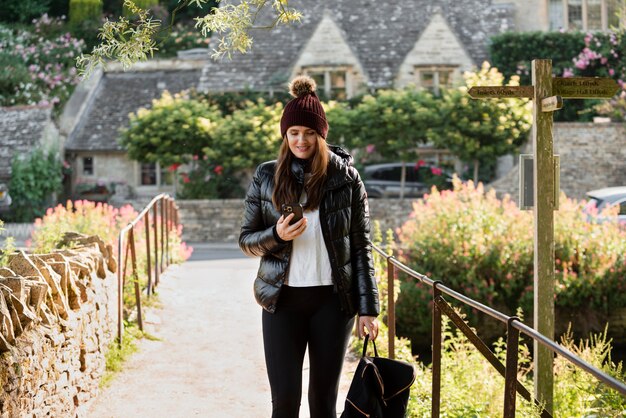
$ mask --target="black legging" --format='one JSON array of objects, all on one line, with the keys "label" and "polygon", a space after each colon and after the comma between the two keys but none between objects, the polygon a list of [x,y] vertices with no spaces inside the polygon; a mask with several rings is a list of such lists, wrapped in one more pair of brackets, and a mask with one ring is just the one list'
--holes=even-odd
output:
[{"label": "black legging", "polygon": [[336,403],[340,376],[349,337],[354,324],[354,317],[348,317],[341,311],[337,294],[333,293],[333,286],[305,287],[293,287],[283,286],[275,314],[263,311],[262,322],[266,364],[271,389],[273,410],[272,418],[298,418],[302,391],[302,370],[304,356],[308,343],[310,370],[308,398],[311,418],[336,418]]}]

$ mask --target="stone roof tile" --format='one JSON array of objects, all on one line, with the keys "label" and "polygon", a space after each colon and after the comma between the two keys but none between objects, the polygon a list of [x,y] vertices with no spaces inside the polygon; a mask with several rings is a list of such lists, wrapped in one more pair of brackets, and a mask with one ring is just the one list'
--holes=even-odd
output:
[{"label": "stone roof tile", "polygon": [[[370,88],[391,88],[400,66],[435,12],[441,13],[453,29],[477,66],[487,57],[487,41],[490,36],[513,28],[514,5],[493,5],[491,0],[388,0],[381,2],[370,0],[332,0],[318,1],[292,0],[289,5],[304,13],[302,21],[289,27],[280,26],[272,30],[253,30],[254,41],[252,51],[246,54],[233,53],[232,60],[208,61],[202,73],[199,89],[205,91],[235,91],[247,88],[254,90],[269,90],[283,88],[300,53],[326,12],[330,15],[345,34],[348,42],[363,66]],[[267,12],[260,20],[259,25],[267,24]]]},{"label": "stone roof tile", "polygon": [[148,71],[121,73],[105,73],[101,80],[94,98],[82,121],[70,135],[65,146],[66,150],[75,151],[83,150],[96,151],[121,151],[125,150],[118,144],[119,129],[128,126],[128,115],[141,107],[149,107],[153,99],[159,98],[164,90],[174,93],[187,89],[196,87],[200,76],[200,70],[180,70],[178,71]]}]

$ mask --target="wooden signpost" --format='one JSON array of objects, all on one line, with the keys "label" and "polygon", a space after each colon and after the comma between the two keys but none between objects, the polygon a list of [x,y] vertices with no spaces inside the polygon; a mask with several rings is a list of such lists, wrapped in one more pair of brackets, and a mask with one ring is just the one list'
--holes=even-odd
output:
[{"label": "wooden signpost", "polygon": [[[554,341],[554,296],[555,292],[554,227],[554,211],[557,206],[558,193],[555,189],[555,180],[556,176],[552,134],[553,122],[552,112],[562,108],[564,99],[611,98],[620,88],[614,79],[607,78],[579,77],[565,78],[552,76],[552,63],[550,59],[532,60],[532,86],[478,86],[470,88],[468,92],[473,99],[498,98],[531,98],[533,102],[533,117],[532,136],[533,146],[534,258],[534,329]],[[548,411],[553,413],[553,352],[535,342],[534,346],[535,396],[540,402],[544,402]]]}]

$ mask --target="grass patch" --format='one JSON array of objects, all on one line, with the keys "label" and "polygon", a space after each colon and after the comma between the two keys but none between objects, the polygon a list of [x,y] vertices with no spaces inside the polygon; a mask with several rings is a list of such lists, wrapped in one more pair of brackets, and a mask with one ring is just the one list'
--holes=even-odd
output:
[{"label": "grass patch", "polygon": [[104,388],[110,385],[116,373],[122,371],[124,363],[129,359],[131,355],[138,351],[137,340],[143,338],[145,335],[134,323],[125,323],[124,334],[121,346],[118,342],[117,339],[111,343],[105,357],[106,367],[105,372],[100,382],[100,388]]}]

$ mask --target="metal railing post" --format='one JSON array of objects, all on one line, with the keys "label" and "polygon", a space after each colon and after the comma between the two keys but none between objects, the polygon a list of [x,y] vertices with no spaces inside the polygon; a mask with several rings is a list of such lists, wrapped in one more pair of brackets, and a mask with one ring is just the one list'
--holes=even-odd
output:
[{"label": "metal railing post", "polygon": [[387,277],[388,281],[387,285],[388,301],[387,311],[388,316],[387,320],[388,332],[388,344],[389,358],[395,359],[395,337],[396,333],[395,304],[395,300],[394,296],[395,292],[395,269],[392,262],[393,256],[387,256]]},{"label": "metal railing post", "polygon": [[432,302],[433,306],[432,311],[433,315],[432,324],[432,399],[431,418],[438,418],[440,415],[441,378],[442,336],[442,318],[441,311],[436,302],[437,298],[441,297],[441,293],[437,286],[441,284],[440,280],[433,283],[433,297]]},{"label": "metal railing post", "polygon": [[507,322],[507,338],[506,355],[505,378],[504,403],[504,407],[503,418],[515,418],[516,408],[517,382],[518,355],[519,343],[519,331],[512,326],[512,321],[520,319],[516,317],[511,317]]},{"label": "metal railing post", "polygon": [[152,280],[151,261],[150,246],[150,242],[149,221],[150,223],[149,211],[146,211],[144,218],[144,223],[146,246],[146,250],[147,258],[146,256],[147,264],[146,270],[147,272],[147,294],[151,296],[152,288]]},{"label": "metal railing post", "polygon": [[164,241],[165,233],[165,197],[164,197],[159,201],[160,205],[160,208],[161,218],[160,222],[161,226],[161,244],[160,265],[160,271],[163,271],[164,267],[164,251],[165,239]]},{"label": "metal railing post", "polygon": [[[125,272],[120,264],[118,267],[118,304],[117,321],[118,319],[117,330],[118,344],[121,346],[123,339],[124,324],[123,323],[123,276]],[[123,247],[123,239],[124,235],[122,231],[118,238],[118,260],[121,264],[122,257]]]},{"label": "metal railing post", "polygon": [[154,286],[157,287],[159,283],[159,277],[160,273],[158,263],[158,233],[157,212],[156,201],[153,207],[153,214],[154,236],[154,265],[155,279]]},{"label": "metal railing post", "polygon": [[139,278],[137,270],[137,264],[135,243],[134,232],[134,227],[129,230],[129,239],[131,247],[131,258],[133,270],[133,277],[135,293],[137,312],[137,318],[139,327],[142,332],[143,330],[143,323],[141,303],[141,291],[139,282]]}]

